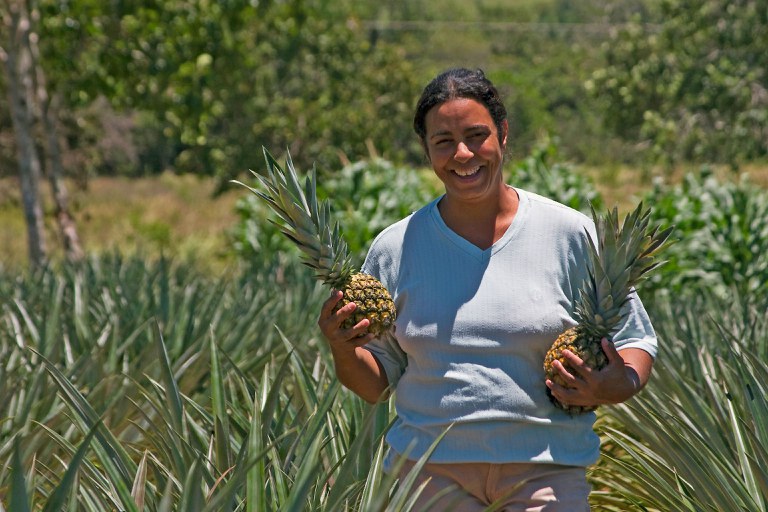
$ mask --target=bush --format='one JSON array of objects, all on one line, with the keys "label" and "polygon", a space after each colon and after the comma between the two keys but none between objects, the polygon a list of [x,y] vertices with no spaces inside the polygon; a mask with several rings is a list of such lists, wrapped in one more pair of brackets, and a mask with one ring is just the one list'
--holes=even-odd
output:
[{"label": "bush", "polygon": [[700,289],[707,289],[721,297],[729,296],[731,287],[741,295],[764,294],[768,291],[768,225],[768,192],[751,184],[746,174],[739,182],[719,181],[709,169],[705,168],[698,173],[688,173],[680,185],[669,187],[658,181],[644,199],[653,206],[653,214],[659,223],[676,226],[672,237],[680,240],[665,252],[667,263],[653,275],[643,289],[646,294],[662,293],[674,296],[697,294]]},{"label": "bush", "polygon": [[566,163],[555,161],[560,156],[555,141],[547,141],[535,148],[529,156],[514,166],[511,175],[511,184],[549,198],[582,212],[589,213],[591,203],[597,211],[603,207],[603,200],[591,181],[572,166]]}]

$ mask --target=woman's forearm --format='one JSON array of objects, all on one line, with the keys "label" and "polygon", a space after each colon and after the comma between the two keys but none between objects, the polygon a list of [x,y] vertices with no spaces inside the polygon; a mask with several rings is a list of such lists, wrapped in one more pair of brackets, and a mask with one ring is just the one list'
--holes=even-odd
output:
[{"label": "woman's forearm", "polygon": [[365,400],[370,403],[376,403],[387,396],[388,382],[386,375],[382,367],[372,353],[361,347],[356,347],[354,351],[346,350],[332,350],[336,374],[340,382],[346,387]]}]

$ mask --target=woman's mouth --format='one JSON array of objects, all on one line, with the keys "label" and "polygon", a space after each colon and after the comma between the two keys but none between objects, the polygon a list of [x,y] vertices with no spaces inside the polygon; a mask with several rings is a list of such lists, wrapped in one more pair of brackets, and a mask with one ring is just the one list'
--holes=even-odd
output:
[{"label": "woman's mouth", "polygon": [[472,168],[466,169],[454,169],[454,171],[458,176],[463,177],[469,177],[475,175],[480,170],[480,166],[477,166]]}]

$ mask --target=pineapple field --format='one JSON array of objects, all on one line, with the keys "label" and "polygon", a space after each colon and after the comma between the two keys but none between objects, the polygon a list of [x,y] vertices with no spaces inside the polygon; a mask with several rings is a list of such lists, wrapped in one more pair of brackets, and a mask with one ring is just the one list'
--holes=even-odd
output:
[{"label": "pineapple field", "polygon": [[[31,272],[0,271],[0,509],[10,511],[409,511],[412,481],[396,481],[382,470],[385,446],[382,438],[395,414],[388,404],[368,405],[337,384],[331,358],[316,325],[317,314],[328,293],[310,269],[298,264],[298,249],[271,223],[269,206],[244,190],[227,243],[232,263],[218,274],[185,259],[104,252],[78,264],[53,264]],[[768,191],[747,181],[725,181],[706,169],[689,173],[672,185],[660,182],[637,197],[652,207],[652,224],[674,227],[675,244],[663,253],[667,261],[639,289],[660,338],[660,353],[649,387],[625,405],[599,408],[596,427],[603,441],[601,460],[589,470],[594,511],[760,511],[768,508],[768,354]],[[428,173],[373,159],[352,163],[318,185],[318,196],[331,199],[348,242],[351,261],[358,263],[375,232],[414,209],[438,191]],[[508,169],[512,183],[584,210],[606,202],[589,179],[540,151]]]},{"label": "pineapple field", "polygon": [[[412,131],[412,107],[424,82],[449,66],[482,67],[499,87],[509,112],[508,182],[587,213],[617,206],[622,217],[643,201],[650,229],[672,230],[662,261],[637,288],[659,336],[660,353],[648,386],[628,403],[598,408],[596,428],[602,440],[601,460],[589,469],[592,510],[622,512],[768,512],[768,50],[768,15],[764,1],[598,0],[375,1],[371,0],[96,2],[92,1],[12,0],[0,9],[0,306],[0,512],[101,511],[361,512],[413,511],[414,478],[397,481],[383,471],[384,437],[396,414],[390,404],[368,405],[336,382],[331,355],[316,324],[330,285],[348,284],[376,234],[442,192]],[[317,196],[343,228],[343,243],[332,230],[333,256],[284,236],[273,198],[231,184],[252,168],[264,179],[261,146],[292,152],[301,171],[318,163]],[[64,221],[72,213],[87,257],[75,261]],[[387,327],[389,306],[382,298],[382,326]]]}]

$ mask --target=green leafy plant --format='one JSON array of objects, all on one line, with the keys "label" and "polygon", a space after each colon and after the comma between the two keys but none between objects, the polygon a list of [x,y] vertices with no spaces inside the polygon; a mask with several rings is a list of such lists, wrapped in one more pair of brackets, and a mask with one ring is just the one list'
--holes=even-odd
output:
[{"label": "green leafy plant", "polygon": [[653,160],[668,164],[683,161],[727,163],[736,166],[743,160],[763,157],[768,151],[764,129],[768,114],[768,97],[765,93],[767,59],[765,49],[767,38],[764,5],[758,1],[743,1],[738,6],[725,0],[663,0],[645,3],[655,14],[651,17],[637,16],[612,34],[610,41],[604,45],[605,65],[593,73],[586,86],[595,96],[604,99],[606,123],[619,134],[642,146]]},{"label": "green leafy plant", "polygon": [[592,474],[596,487],[606,490],[592,495],[593,503],[603,510],[674,510],[711,511],[764,510],[768,505],[768,403],[766,399],[768,368],[765,359],[768,348],[768,322],[765,317],[766,299],[740,296],[735,289],[728,301],[709,293],[693,303],[671,299],[655,307],[654,324],[663,342],[653,378],[647,389],[629,403],[606,409],[601,431],[606,449],[601,463]]},{"label": "green leafy plant", "polygon": [[721,296],[725,296],[731,287],[735,287],[741,296],[765,294],[768,290],[768,229],[768,192],[752,184],[745,174],[739,181],[718,180],[710,170],[704,168],[698,173],[687,173],[680,185],[668,186],[659,181],[643,200],[653,205],[653,214],[657,222],[675,225],[672,237],[679,240],[667,253],[668,262],[644,287],[644,295],[663,294],[691,296],[703,289],[713,290]]},{"label": "green leafy plant", "polygon": [[571,165],[557,161],[559,155],[556,141],[549,139],[537,145],[528,157],[519,162],[512,168],[510,180],[511,184],[549,198],[585,213],[589,215],[591,203],[596,210],[604,207],[601,196],[589,179],[579,172]]},{"label": "green leafy plant", "polygon": [[383,471],[385,449],[383,437],[394,415],[387,404],[371,407],[338,385],[326,347],[317,343],[314,315],[323,297],[308,293],[296,275],[289,290],[265,283],[273,278],[271,264],[240,275],[215,279],[197,274],[193,268],[165,261],[151,262],[109,256],[80,265],[50,268],[16,279],[0,275],[0,281],[14,292],[0,305],[0,353],[4,356],[0,374],[0,500],[12,510],[52,510],[267,511],[271,510],[354,511],[409,510],[410,485]]}]

